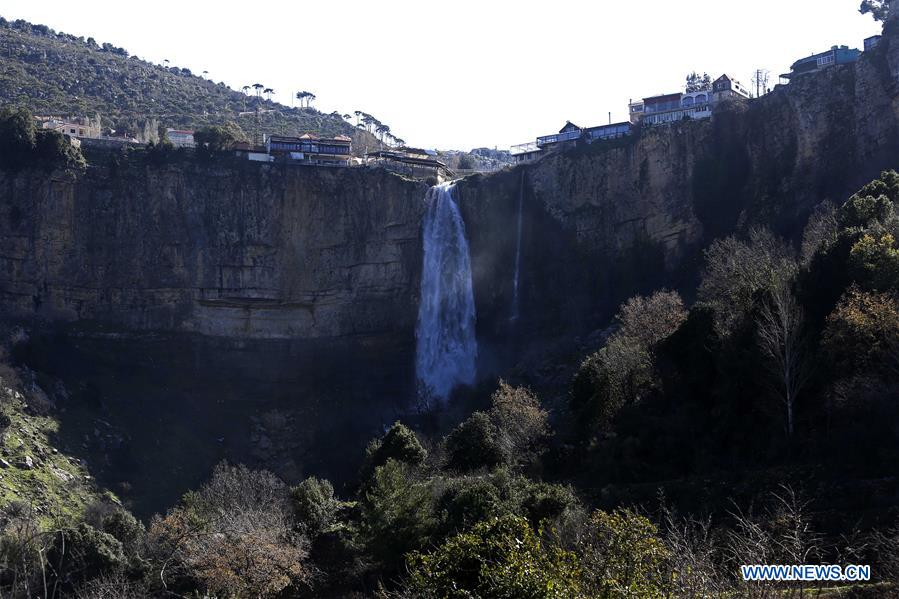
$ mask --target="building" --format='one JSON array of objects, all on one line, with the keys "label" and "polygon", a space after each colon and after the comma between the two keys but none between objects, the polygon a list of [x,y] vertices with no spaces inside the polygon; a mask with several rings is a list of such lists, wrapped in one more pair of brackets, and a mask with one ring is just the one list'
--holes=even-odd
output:
[{"label": "building", "polygon": [[454,174],[447,165],[425,150],[404,147],[394,149],[369,152],[366,156],[366,163],[373,166],[378,166],[414,178],[420,178],[435,177],[438,182],[452,178]]},{"label": "building", "polygon": [[782,78],[789,80],[798,76],[817,71],[837,65],[848,64],[854,63],[862,52],[857,49],[851,49],[845,46],[832,46],[830,50],[803,58],[794,62],[789,73],[780,75]]},{"label": "building", "polygon": [[675,122],[687,119],[702,119],[712,117],[712,93],[709,89],[686,93],[674,93],[645,98],[643,100],[643,111],[639,121],[648,126]]},{"label": "building", "polygon": [[542,155],[543,151],[537,144],[536,142],[529,142],[527,143],[511,146],[510,153],[513,163],[518,164],[531,162],[537,159]]},{"label": "building", "polygon": [[712,100],[714,104],[724,100],[731,99],[750,99],[750,94],[742,84],[735,79],[730,78],[727,74],[723,74],[712,83]]},{"label": "building", "polygon": [[574,142],[581,138],[583,134],[583,130],[578,126],[567,120],[565,124],[558,133],[545,136],[538,137],[535,144],[542,149],[546,147],[567,142]]},{"label": "building", "polygon": [[644,112],[644,108],[645,108],[643,100],[635,101],[631,100],[628,105],[629,109],[629,120],[632,125],[638,124],[642,119]]},{"label": "building", "polygon": [[188,130],[180,130],[169,128],[166,131],[166,136],[173,146],[180,148],[182,147],[191,148],[195,147],[194,131]]},{"label": "building", "polygon": [[863,47],[865,52],[869,51],[876,47],[880,41],[882,36],[880,35],[876,35],[865,39],[863,43]]},{"label": "building", "polygon": [[35,117],[42,129],[51,130],[73,137],[93,139],[97,139],[101,137],[101,129],[99,115],[96,119],[84,118],[77,118],[65,119],[61,117],[40,117]]},{"label": "building", "polygon": [[583,137],[589,144],[595,141],[619,138],[630,134],[631,128],[631,123],[626,121],[612,124],[590,127],[583,130]]},{"label": "building", "polygon": [[328,166],[347,166],[352,152],[352,143],[350,138],[343,135],[331,138],[321,138],[305,134],[299,137],[277,136],[271,136],[267,138],[265,147],[267,153],[283,160]]}]

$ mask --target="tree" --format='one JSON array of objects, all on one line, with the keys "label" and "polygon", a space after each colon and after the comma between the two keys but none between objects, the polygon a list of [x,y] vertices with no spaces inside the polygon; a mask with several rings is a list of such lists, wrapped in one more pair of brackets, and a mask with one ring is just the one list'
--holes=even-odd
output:
[{"label": "tree", "polygon": [[340,501],[335,497],[333,487],[329,481],[313,477],[309,477],[291,490],[291,501],[297,522],[310,537],[315,537],[333,524],[341,505]]},{"label": "tree", "polygon": [[828,318],[822,341],[823,348],[842,372],[855,373],[860,371],[883,370],[894,373],[899,372],[899,302],[893,294],[861,291],[858,287],[851,287],[841,299],[834,311]]},{"label": "tree", "polygon": [[245,597],[273,597],[281,595],[287,588],[303,583],[310,574],[304,562],[307,555],[305,538],[295,533],[287,487],[276,477],[267,471],[252,471],[242,465],[236,467],[223,463],[217,465],[210,480],[199,491],[187,493],[179,506],[170,511],[166,517],[153,519],[149,533],[149,541],[158,570],[155,578],[165,586],[197,591],[197,586],[211,594]]},{"label": "tree", "polygon": [[0,113],[0,168],[16,170],[27,165],[35,147],[36,141],[36,127],[31,114],[26,108],[18,108],[6,107]]},{"label": "tree", "polygon": [[397,420],[382,438],[372,441],[366,449],[365,465],[363,467],[363,473],[369,473],[379,466],[383,465],[390,459],[407,464],[414,467],[423,463],[427,457],[427,451],[422,445],[416,434]]},{"label": "tree", "polygon": [[194,138],[197,149],[206,156],[232,148],[233,144],[241,140],[240,130],[234,124],[222,126],[218,125],[204,127],[194,132]]},{"label": "tree", "polygon": [[274,92],[275,91],[271,88],[265,88],[263,92],[264,96],[265,94],[267,98],[270,102],[271,101],[271,97]]},{"label": "tree", "polygon": [[619,334],[637,340],[647,351],[676,331],[686,319],[687,313],[680,295],[672,291],[662,290],[654,293],[650,297],[636,296],[631,298],[622,304],[616,317],[620,325]]},{"label": "tree", "polygon": [[769,299],[761,306],[757,321],[758,342],[767,363],[776,391],[785,408],[787,436],[792,437],[794,430],[794,415],[796,398],[808,380],[810,373],[810,362],[808,356],[805,336],[803,310],[796,300],[794,293],[788,284],[781,284],[771,290]]},{"label": "tree", "polygon": [[530,461],[535,455],[535,445],[548,434],[548,414],[541,406],[539,400],[531,390],[525,387],[513,387],[500,379],[498,388],[492,395],[492,406],[488,414],[499,432],[499,441],[504,455],[523,463]]},{"label": "tree", "polygon": [[889,12],[889,0],[862,0],[859,10],[861,14],[870,14],[877,21],[885,21]]},{"label": "tree", "polygon": [[712,86],[711,78],[706,72],[701,75],[694,71],[686,76],[686,93],[691,93],[711,90]]},{"label": "tree", "polygon": [[699,300],[713,309],[716,315],[716,325],[722,337],[729,335],[740,321],[749,314],[760,292],[773,289],[794,277],[798,267],[796,256],[792,249],[766,229],[752,229],[746,242],[731,236],[714,242],[705,252],[706,263],[698,292]]},{"label": "tree", "polygon": [[652,357],[637,339],[621,335],[613,335],[604,347],[587,358],[580,366],[573,380],[569,398],[569,404],[577,419],[577,424],[583,434],[588,435],[598,426],[607,427],[623,406],[636,403],[642,399],[652,384],[653,378]]},{"label": "tree", "polygon": [[525,519],[519,516],[508,515],[477,524],[470,532],[455,535],[429,554],[414,553],[409,559],[409,575],[405,587],[406,596],[422,599],[493,597],[540,599],[568,599],[582,596],[579,583],[577,558],[574,554],[541,540]]},{"label": "tree", "polygon": [[392,459],[375,469],[372,481],[363,495],[361,503],[362,511],[362,532],[372,557],[387,570],[392,572],[399,568],[406,553],[424,547],[432,532],[435,524],[431,491],[428,485],[411,480],[409,466]]},{"label": "tree", "polygon": [[875,235],[865,233],[852,247],[849,254],[849,267],[856,281],[866,288],[880,290],[895,289],[899,284],[899,249],[892,234],[886,233]]}]

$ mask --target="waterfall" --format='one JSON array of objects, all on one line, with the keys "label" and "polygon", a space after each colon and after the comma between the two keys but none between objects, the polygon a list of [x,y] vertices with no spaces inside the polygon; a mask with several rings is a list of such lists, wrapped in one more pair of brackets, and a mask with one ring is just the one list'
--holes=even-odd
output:
[{"label": "waterfall", "polygon": [[416,371],[419,381],[433,397],[445,400],[457,384],[473,384],[475,380],[477,347],[475,336],[475,312],[470,259],[464,223],[452,195],[454,184],[446,183],[429,188],[425,200],[427,205],[423,229],[423,263],[417,331]]},{"label": "waterfall", "polygon": [[512,306],[510,320],[514,322],[518,320],[520,311],[519,286],[522,236],[522,222],[523,202],[525,175],[525,171],[522,169],[517,210],[517,235],[515,261],[513,280],[513,287]]}]

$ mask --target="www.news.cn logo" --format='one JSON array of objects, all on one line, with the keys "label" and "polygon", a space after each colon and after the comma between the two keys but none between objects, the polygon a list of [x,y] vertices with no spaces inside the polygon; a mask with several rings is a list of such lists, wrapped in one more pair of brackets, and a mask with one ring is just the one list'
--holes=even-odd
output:
[{"label": "www.news.cn logo", "polygon": [[848,565],[844,567],[837,565],[742,565],[740,569],[744,581],[846,581],[857,582],[870,580],[870,565]]}]

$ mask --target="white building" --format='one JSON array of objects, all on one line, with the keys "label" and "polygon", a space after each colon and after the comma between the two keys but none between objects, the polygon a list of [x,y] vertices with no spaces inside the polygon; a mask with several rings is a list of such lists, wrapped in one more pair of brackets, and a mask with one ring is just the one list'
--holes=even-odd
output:
[{"label": "white building", "polygon": [[517,164],[529,162],[536,160],[541,155],[543,151],[535,142],[530,142],[511,146],[510,153],[513,162]]},{"label": "white building", "polygon": [[195,148],[194,131],[186,130],[179,130],[168,128],[166,133],[169,141],[176,147],[180,147]]}]

